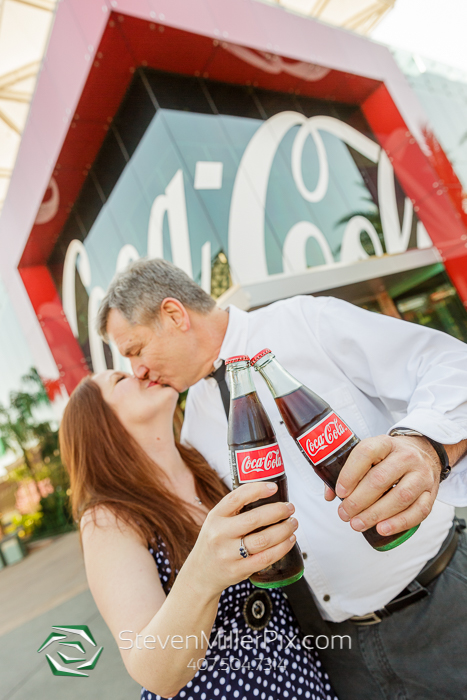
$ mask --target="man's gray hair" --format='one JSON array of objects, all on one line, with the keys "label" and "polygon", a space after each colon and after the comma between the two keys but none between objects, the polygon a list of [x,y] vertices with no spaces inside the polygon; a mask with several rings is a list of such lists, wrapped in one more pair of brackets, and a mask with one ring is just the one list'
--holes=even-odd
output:
[{"label": "man's gray hair", "polygon": [[97,330],[102,337],[107,340],[107,328],[109,312],[113,309],[117,309],[130,324],[150,325],[158,321],[162,301],[168,297],[175,298],[188,308],[202,314],[208,314],[215,306],[215,300],[203,290],[184,272],[173,264],[162,259],[141,259],[132,263],[123,271],[115,275],[101,303],[97,318]]}]

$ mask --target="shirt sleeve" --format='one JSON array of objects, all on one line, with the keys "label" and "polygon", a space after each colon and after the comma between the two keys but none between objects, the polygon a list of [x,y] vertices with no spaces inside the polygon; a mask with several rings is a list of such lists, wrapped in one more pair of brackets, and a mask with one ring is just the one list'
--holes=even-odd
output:
[{"label": "shirt sleeve", "polygon": [[[418,431],[443,444],[455,444],[467,438],[467,345],[447,334],[405,321],[367,311],[347,302],[328,297],[303,302],[303,310],[307,321],[316,334],[321,345],[330,358],[361,391],[380,400],[392,414],[405,415],[390,428],[402,425]],[[455,465],[450,476],[440,486],[439,498],[453,505],[467,505],[467,456]]]}]

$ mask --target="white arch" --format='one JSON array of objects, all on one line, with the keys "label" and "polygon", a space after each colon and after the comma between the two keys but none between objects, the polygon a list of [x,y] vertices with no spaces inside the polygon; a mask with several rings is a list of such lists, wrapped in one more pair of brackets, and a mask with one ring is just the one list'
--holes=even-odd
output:
[{"label": "white arch", "polygon": [[264,231],[266,195],[273,161],[280,143],[287,132],[294,126],[303,124],[307,119],[303,114],[287,111],[275,115],[261,125],[255,133],[244,151],[237,173],[232,194],[229,222],[229,263],[234,284],[246,284],[266,278],[268,274],[265,248]]},{"label": "white arch", "polygon": [[[94,372],[106,371],[107,367],[104,350],[104,342],[97,331],[96,324],[97,315],[101,301],[105,295],[105,291],[99,286],[93,288],[89,297],[88,310],[88,332],[90,347],[91,358]],[[131,373],[131,366],[127,358],[123,358],[115,345],[112,341],[109,345],[114,369],[121,369]]]},{"label": "white arch", "polygon": [[378,162],[382,150],[380,145],[353,127],[333,117],[317,115],[309,119],[309,123],[317,130],[324,131],[333,135],[373,162]]},{"label": "white arch", "polygon": [[[382,148],[369,138],[349,125],[331,117],[319,116],[308,118],[298,112],[286,111],[273,116],[256,131],[245,150],[238,169],[233,189],[229,221],[229,261],[234,282],[238,284],[248,284],[268,277],[264,235],[265,209],[267,192],[272,164],[280,143],[288,131],[295,126],[301,126],[293,145],[292,154],[292,171],[296,185],[303,197],[309,201],[319,201],[325,196],[328,185],[328,165],[326,152],[319,131],[325,131],[334,135],[374,162],[378,161]],[[317,186],[313,192],[308,191],[304,184],[301,169],[302,150],[308,135],[313,137],[317,146],[320,169]]]},{"label": "white arch", "polygon": [[[310,118],[300,129],[294,141],[292,149],[292,171],[295,183],[300,193],[305,200],[309,202],[317,202],[321,201],[327,192],[329,181],[329,169],[326,151],[321,137],[317,129],[312,123]],[[316,147],[318,156],[318,164],[319,170],[318,181],[314,191],[309,191],[304,183],[302,175],[302,155],[304,146],[308,136],[312,137]]]},{"label": "white arch", "polygon": [[382,150],[378,166],[378,192],[379,206],[384,237],[387,253],[391,254],[403,252],[407,250],[412,226],[413,212],[413,206],[411,200],[406,197],[404,204],[404,210],[402,228],[400,226],[397,203],[393,167],[385,151]]},{"label": "white arch", "polygon": [[163,225],[165,214],[167,214],[169,227],[173,263],[186,272],[193,279],[190,243],[183,176],[183,171],[179,169],[166,188],[165,194],[157,196],[154,201],[151,209],[148,232],[148,258],[163,258]]},{"label": "white arch", "polygon": [[104,352],[103,341],[97,332],[95,324],[100,303],[105,295],[105,291],[99,286],[93,288],[89,297],[88,310],[88,332],[90,347],[90,351],[92,362],[94,372],[101,372],[106,370],[107,366]]},{"label": "white arch", "polygon": [[116,265],[116,272],[120,272],[126,269],[129,263],[133,262],[140,259],[139,253],[134,246],[130,244],[125,244],[119,252]]},{"label": "white arch", "polygon": [[[378,161],[382,147],[349,125],[335,118],[324,116],[315,116],[308,119],[303,125],[295,138],[292,150],[292,170],[295,182],[300,193],[304,199],[310,202],[317,202],[322,200],[327,191],[329,179],[329,167],[325,147],[319,132],[320,130],[332,134],[351,147],[374,162]],[[312,137],[317,149],[319,165],[319,173],[318,182],[314,191],[310,192],[306,187],[303,181],[301,164],[303,149],[308,136]]]},{"label": "white arch", "polygon": [[421,221],[418,221],[417,226],[417,247],[420,249],[429,248],[433,246],[431,239],[425,227]]},{"label": "white arch", "polygon": [[81,280],[84,286],[88,288],[91,283],[91,272],[89,258],[82,242],[76,239],[69,244],[66,254],[64,264],[62,288],[62,298],[63,308],[67,319],[74,336],[78,338],[78,325],[76,309],[75,288],[75,269],[77,268]]},{"label": "white arch", "polygon": [[286,237],[283,248],[283,262],[284,272],[289,273],[298,273],[307,270],[306,257],[306,245],[308,240],[312,238],[318,242],[326,264],[334,264],[334,259],[331,250],[327,241],[320,229],[312,223],[307,221],[303,221],[296,224],[291,228]]},{"label": "white arch", "polygon": [[361,233],[365,232],[370,236],[375,252],[376,256],[383,256],[383,249],[375,228],[369,220],[362,216],[354,216],[348,223],[344,232],[341,251],[341,262],[353,262],[359,260],[367,259],[369,256],[364,249],[361,242]]}]

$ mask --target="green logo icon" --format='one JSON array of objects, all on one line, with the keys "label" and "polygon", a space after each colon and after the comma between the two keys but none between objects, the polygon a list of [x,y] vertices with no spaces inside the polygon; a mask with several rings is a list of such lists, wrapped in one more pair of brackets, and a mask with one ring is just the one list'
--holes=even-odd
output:
[{"label": "green logo icon", "polygon": [[[83,658],[86,653],[86,649],[82,641],[75,637],[80,636],[85,642],[93,647],[98,647],[89,628],[87,625],[69,625],[67,626],[53,626],[52,629],[56,631],[50,633],[49,635],[37,651],[39,653],[56,642],[63,648],[57,652],[60,662],[49,654],[45,655],[50,668],[54,675],[59,676],[90,677],[86,672],[94,669],[98,661],[103,650],[101,646],[89,659]],[[73,635],[72,639],[67,639],[68,635]],[[80,664],[72,668],[70,664]],[[95,650],[91,649],[91,653]],[[77,652],[82,655],[77,655]]]}]

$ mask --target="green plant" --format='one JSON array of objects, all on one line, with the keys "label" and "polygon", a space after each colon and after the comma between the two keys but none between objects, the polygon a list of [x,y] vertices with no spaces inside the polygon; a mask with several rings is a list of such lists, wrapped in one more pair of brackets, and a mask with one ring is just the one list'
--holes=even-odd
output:
[{"label": "green plant", "polygon": [[[47,392],[37,371],[33,367],[22,379],[22,390],[10,393],[10,405],[6,407],[0,405],[0,442],[5,450],[9,450],[23,455],[23,463],[9,471],[9,480],[19,482],[32,479],[39,497],[39,507],[37,513],[14,517],[8,529],[12,531],[19,530],[23,535],[33,539],[74,529],[68,496],[70,483],[68,475],[60,459],[58,440],[58,431],[50,421],[38,419],[38,408],[50,404],[48,393],[53,395],[53,383],[47,382]],[[49,478],[55,492],[42,498],[37,482],[47,478]]]},{"label": "green plant", "polygon": [[10,407],[0,406],[0,440],[3,451],[9,450],[16,454],[20,451],[24,460],[24,465],[15,470],[11,478],[15,480],[22,480],[27,474],[35,484],[37,492],[40,497],[37,481],[45,475],[36,473],[31,460],[30,449],[33,445],[38,445],[42,459],[57,449],[57,431],[53,429],[49,421],[38,420],[35,414],[35,410],[42,406],[50,403],[46,390],[36,369],[32,367],[29,372],[22,377],[23,387],[28,390],[10,392]]},{"label": "green plant", "polygon": [[6,534],[17,532],[20,537],[30,537],[40,524],[43,517],[43,513],[39,511],[38,512],[24,515],[13,515],[10,524],[4,528],[5,535]]},{"label": "green plant", "polygon": [[58,487],[56,491],[40,499],[40,511],[42,516],[38,525],[34,530],[33,539],[45,536],[69,531],[75,528],[74,524],[67,492]]}]

